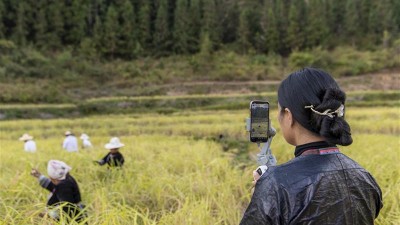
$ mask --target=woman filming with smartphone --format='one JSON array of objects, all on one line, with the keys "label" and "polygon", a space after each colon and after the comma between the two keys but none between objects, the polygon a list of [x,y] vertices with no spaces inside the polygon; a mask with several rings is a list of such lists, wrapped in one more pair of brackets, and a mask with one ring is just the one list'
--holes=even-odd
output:
[{"label": "woman filming with smartphone", "polygon": [[335,80],[326,72],[312,68],[306,68],[289,75],[280,85],[278,92],[278,118],[282,134],[288,144],[295,146],[293,159],[281,165],[269,167],[261,176],[255,176],[256,183],[254,192],[250,203],[245,212],[240,224],[272,224],[276,225],[291,224],[340,224],[359,225],[373,224],[382,206],[382,193],[377,183],[370,173],[363,168],[359,164],[342,153],[337,145],[347,146],[353,143],[350,131],[350,127],[345,118],[345,94],[339,87]]}]

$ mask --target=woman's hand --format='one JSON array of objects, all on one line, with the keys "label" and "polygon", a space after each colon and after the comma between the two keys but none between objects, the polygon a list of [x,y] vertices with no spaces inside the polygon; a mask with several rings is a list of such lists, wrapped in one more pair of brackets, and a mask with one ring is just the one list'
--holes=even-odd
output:
[{"label": "woman's hand", "polygon": [[255,185],[258,180],[262,175],[263,174],[267,171],[268,167],[265,165],[261,165],[263,166],[259,166],[256,170],[253,171],[253,185]]},{"label": "woman's hand", "polygon": [[38,178],[42,175],[41,174],[37,169],[32,169],[31,171],[31,175],[37,178]]},{"label": "woman's hand", "polygon": [[261,174],[260,176],[256,170],[254,170],[253,173],[253,180],[252,184],[255,185],[257,181],[261,176]]}]

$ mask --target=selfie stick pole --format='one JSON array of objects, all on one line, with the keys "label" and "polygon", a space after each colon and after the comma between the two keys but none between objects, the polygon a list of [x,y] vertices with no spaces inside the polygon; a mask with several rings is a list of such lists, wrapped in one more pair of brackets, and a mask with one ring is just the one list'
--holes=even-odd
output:
[{"label": "selfie stick pole", "polygon": [[260,149],[260,153],[257,154],[257,161],[260,166],[263,165],[271,166],[276,165],[277,161],[274,155],[272,154],[270,146],[273,138],[275,136],[276,132],[276,131],[272,126],[269,130],[269,137],[267,142],[263,143],[258,143],[258,146],[260,146],[260,144],[263,144],[261,148]]}]

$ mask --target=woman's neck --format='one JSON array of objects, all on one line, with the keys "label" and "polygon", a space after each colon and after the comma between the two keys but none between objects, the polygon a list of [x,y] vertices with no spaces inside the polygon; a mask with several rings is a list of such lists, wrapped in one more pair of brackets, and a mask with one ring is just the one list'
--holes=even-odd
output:
[{"label": "woman's neck", "polygon": [[319,136],[306,129],[302,127],[298,126],[298,129],[296,129],[295,136],[295,141],[294,145],[296,146],[303,145],[309,143],[317,142],[322,141],[326,141],[325,137]]},{"label": "woman's neck", "polygon": [[321,137],[317,137],[313,136],[315,137],[309,137],[299,138],[296,142],[296,146],[303,145],[309,143],[324,141],[325,141],[325,138]]}]

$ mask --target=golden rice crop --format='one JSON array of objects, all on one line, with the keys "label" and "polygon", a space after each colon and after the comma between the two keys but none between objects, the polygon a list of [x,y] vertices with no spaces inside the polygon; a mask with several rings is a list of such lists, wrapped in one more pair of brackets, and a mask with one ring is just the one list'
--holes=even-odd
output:
[{"label": "golden rice crop", "polygon": [[[184,112],[167,115],[148,114],[99,116],[74,119],[0,121],[0,171],[1,175],[0,184],[0,224],[50,224],[54,222],[43,219],[37,215],[44,209],[48,192],[39,186],[36,179],[29,175],[30,169],[36,167],[45,174],[47,161],[51,159],[63,160],[73,167],[71,174],[76,178],[80,186],[83,200],[87,206],[88,220],[89,224],[238,224],[242,214],[250,199],[251,171],[258,165],[251,160],[257,151],[256,145],[250,145],[248,160],[239,164],[232,155],[224,152],[220,143],[215,141],[222,134],[224,138],[245,142],[247,138],[244,128],[244,120],[247,116],[248,111],[200,111],[196,112]],[[372,173],[382,188],[384,200],[384,207],[377,221],[379,225],[400,224],[400,181],[399,130],[400,114],[397,108],[352,108],[346,115],[352,128],[354,143],[350,147],[342,148],[343,152],[351,157]],[[126,146],[120,150],[125,157],[126,163],[122,171],[110,171],[105,168],[94,165],[91,161],[99,159],[108,152],[102,146],[113,136],[118,136]],[[94,148],[89,150],[81,149],[79,153],[69,153],[62,150],[61,145],[66,130],[72,130],[78,137],[83,131],[91,137]],[[280,135],[274,110],[270,115],[278,132],[272,144],[273,150],[279,162],[285,162],[293,157],[293,147],[288,145]],[[39,150],[32,154],[23,152],[23,143],[17,140],[24,132],[34,136]]]}]

